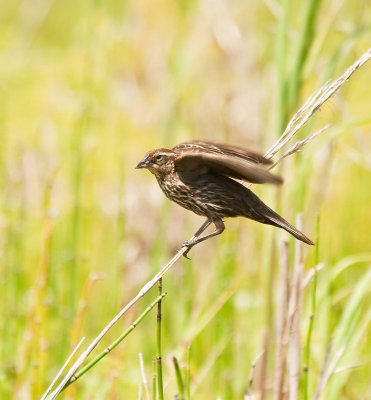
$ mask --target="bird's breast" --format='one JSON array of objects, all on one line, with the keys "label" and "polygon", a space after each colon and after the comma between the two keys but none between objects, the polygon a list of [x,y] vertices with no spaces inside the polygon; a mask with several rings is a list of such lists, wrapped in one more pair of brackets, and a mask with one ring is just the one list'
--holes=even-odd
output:
[{"label": "bird's breast", "polygon": [[190,210],[199,215],[206,215],[205,209],[204,205],[200,202],[195,188],[182,181],[177,174],[170,174],[163,179],[158,179],[158,182],[165,195],[171,200],[183,207]]},{"label": "bird's breast", "polygon": [[185,200],[189,195],[189,188],[178,178],[175,176],[169,175],[162,179],[158,179],[158,182],[165,195],[171,200],[176,201],[184,199]]},{"label": "bird's breast", "polygon": [[177,174],[170,174],[162,179],[158,178],[158,182],[165,195],[171,200],[185,208],[190,210],[199,215],[202,215],[212,219],[221,218],[225,216],[235,216],[239,214],[231,211],[229,205],[230,201],[235,200],[234,196],[221,185],[211,176],[200,177],[190,181],[181,179]]}]

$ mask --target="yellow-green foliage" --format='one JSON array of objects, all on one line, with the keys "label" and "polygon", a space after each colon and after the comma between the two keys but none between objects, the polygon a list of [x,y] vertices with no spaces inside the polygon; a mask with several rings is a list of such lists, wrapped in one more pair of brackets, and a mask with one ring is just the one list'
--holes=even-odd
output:
[{"label": "yellow-green foliage", "polygon": [[[273,143],[299,105],[330,78],[336,78],[367,49],[370,43],[370,8],[367,1],[299,2],[203,0],[135,0],[117,1],[26,0],[1,2],[0,31],[0,386],[0,398],[39,399],[82,335],[88,343],[197,228],[203,220],[166,201],[152,176],[133,168],[149,148],[173,146],[179,141],[200,138],[247,146],[263,152]],[[315,239],[316,218],[320,214],[319,261],[326,264],[318,276],[316,313],[312,332],[308,394],[313,396],[330,341],[334,353],[344,346],[344,353],[322,399],[371,398],[370,272],[371,258],[371,84],[371,65],[366,64],[312,119],[299,134],[303,137],[330,122],[333,126],[298,154],[281,164],[285,183],[278,197],[272,188],[252,188],[293,223],[296,212],[303,211],[305,233]],[[199,245],[164,278],[162,353],[164,365],[165,398],[171,399],[177,389],[172,357],[176,355],[183,375],[190,359],[192,399],[243,399],[253,358],[261,351],[270,302],[277,295],[267,290],[272,262],[276,271],[277,245],[288,234],[247,220],[230,220],[223,236]],[[156,316],[153,310],[120,346],[64,392],[64,399],[134,399],[142,382],[138,353],[143,353],[146,375],[150,381],[156,349]],[[155,288],[105,338],[98,349],[106,348],[157,297]],[[304,348],[309,320],[312,282],[304,293],[302,342]],[[306,268],[314,268],[315,250],[307,247]],[[301,379],[300,399],[305,390]]]}]

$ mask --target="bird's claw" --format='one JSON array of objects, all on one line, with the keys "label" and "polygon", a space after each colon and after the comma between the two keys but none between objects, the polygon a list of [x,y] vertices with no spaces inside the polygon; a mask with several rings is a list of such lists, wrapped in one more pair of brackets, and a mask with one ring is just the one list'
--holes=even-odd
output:
[{"label": "bird's claw", "polygon": [[183,254],[184,257],[190,260],[191,260],[188,256],[189,251],[190,251],[194,244],[192,240],[187,240],[182,244],[182,248],[185,247],[187,247],[187,249]]}]

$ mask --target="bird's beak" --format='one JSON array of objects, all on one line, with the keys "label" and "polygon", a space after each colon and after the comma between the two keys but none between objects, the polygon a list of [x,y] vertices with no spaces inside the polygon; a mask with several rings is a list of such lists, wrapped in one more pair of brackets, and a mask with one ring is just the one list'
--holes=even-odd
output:
[{"label": "bird's beak", "polygon": [[146,168],[150,167],[151,163],[148,159],[148,158],[147,154],[136,166],[135,168],[138,169]]}]

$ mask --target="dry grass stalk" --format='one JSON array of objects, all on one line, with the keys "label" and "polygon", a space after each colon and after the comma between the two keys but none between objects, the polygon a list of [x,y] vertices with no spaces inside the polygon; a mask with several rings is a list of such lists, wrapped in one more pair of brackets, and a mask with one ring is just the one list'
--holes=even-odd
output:
[{"label": "dry grass stalk", "polygon": [[337,365],[344,352],[345,348],[344,346],[341,347],[335,355],[331,363],[328,365],[330,357],[332,346],[329,346],[329,348],[326,354],[324,363],[319,381],[317,386],[316,391],[313,397],[313,400],[318,400],[319,397],[322,393],[328,381],[334,372]]},{"label": "dry grass stalk", "polygon": [[258,395],[259,400],[265,400],[266,398],[266,383],[267,379],[268,363],[269,345],[270,337],[270,333],[268,328],[266,326],[264,334],[263,335],[263,355],[261,363],[260,372],[259,374]]},{"label": "dry grass stalk", "polygon": [[[50,392],[52,388],[63,372],[74,355],[85,339],[85,337],[83,337],[77,345],[76,345],[64,364],[58,372],[56,376],[53,380],[50,385],[41,398],[41,400],[45,400]],[[58,395],[58,394],[63,387],[64,386],[61,386],[62,382],[57,389],[53,392],[53,395]],[[62,387],[61,388],[58,392],[59,387]]]},{"label": "dry grass stalk", "polygon": [[258,361],[260,357],[264,354],[264,350],[263,350],[255,357],[251,365],[249,377],[249,381],[247,390],[247,394],[244,397],[244,399],[251,399],[254,397],[252,393],[252,387],[254,379],[254,374],[256,367]]},{"label": "dry grass stalk", "polygon": [[288,249],[288,242],[283,240],[281,247],[278,282],[278,295],[276,319],[276,344],[275,365],[275,369],[273,387],[273,400],[283,400],[284,384],[284,373],[286,365],[286,351],[287,343],[288,321],[288,306],[289,292]]},{"label": "dry grass stalk", "polygon": [[[288,360],[287,360],[289,376],[289,400],[297,400],[298,396],[298,385],[300,373],[300,361],[301,333],[300,326],[302,303],[302,292],[304,268],[303,257],[304,247],[303,243],[299,241],[295,241],[295,258],[293,274],[293,283],[290,292],[289,306],[290,324],[288,352]],[[300,231],[302,228],[302,217],[299,213],[297,217],[296,225]]]},{"label": "dry grass stalk", "polygon": [[148,381],[145,373],[143,357],[142,353],[139,353],[139,358],[141,374],[144,388],[145,389],[146,397],[147,400],[150,400],[150,394],[149,390]]},{"label": "dry grass stalk", "polygon": [[272,169],[280,162],[285,158],[299,151],[308,143],[324,131],[328,129],[331,126],[328,124],[319,130],[310,135],[304,139],[296,142],[293,146],[286,151],[269,169]]},{"label": "dry grass stalk", "polygon": [[94,284],[98,281],[104,279],[104,275],[93,273],[89,275],[89,276],[83,288],[80,300],[79,301],[75,319],[74,319],[71,330],[71,343],[73,344],[77,342],[81,336],[82,328],[87,306]]},{"label": "dry grass stalk", "polygon": [[142,387],[141,383],[139,383],[138,390],[138,400],[142,400]]},{"label": "dry grass stalk", "polygon": [[337,79],[333,82],[329,82],[313,93],[303,105],[295,114],[288,124],[284,132],[274,145],[267,151],[265,155],[267,158],[271,158],[288,143],[295,134],[322,105],[324,103],[335,94],[344,83],[348,81],[352,74],[363,65],[371,58],[371,47],[352,65]]},{"label": "dry grass stalk", "polygon": [[325,265],[324,263],[320,263],[315,267],[310,269],[307,273],[303,280],[303,285],[302,290],[304,290],[306,286],[307,286],[314,276],[314,275],[323,269]]}]

